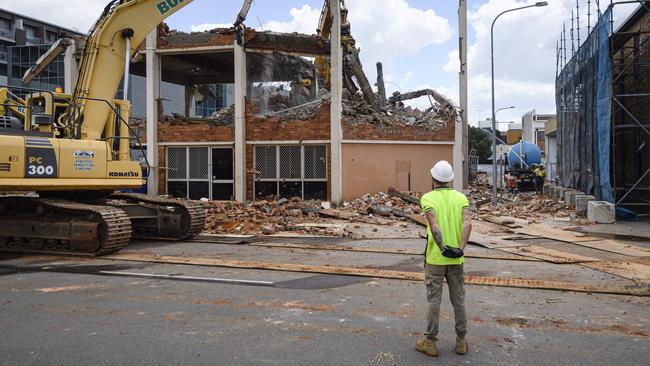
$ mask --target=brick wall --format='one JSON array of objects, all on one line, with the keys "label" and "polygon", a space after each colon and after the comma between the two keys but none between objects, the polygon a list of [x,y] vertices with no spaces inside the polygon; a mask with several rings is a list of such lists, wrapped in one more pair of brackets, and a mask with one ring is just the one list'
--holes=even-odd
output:
[{"label": "brick wall", "polygon": [[343,138],[351,140],[391,140],[414,141],[454,141],[455,133],[455,116],[452,116],[443,128],[434,131],[421,126],[378,126],[370,124],[353,124],[344,119],[342,122]]},{"label": "brick wall", "polygon": [[158,146],[159,162],[159,169],[157,169],[158,175],[158,187],[160,193],[167,193],[166,186],[166,169],[163,168],[166,167],[166,150],[164,146]]},{"label": "brick wall", "polygon": [[[287,141],[330,140],[330,104],[325,104],[316,118],[305,120],[280,120],[276,118],[259,116],[259,110],[252,102],[246,101],[246,141]],[[453,141],[455,117],[453,115],[447,124],[439,130],[433,131],[415,126],[381,127],[368,124],[354,125],[348,121],[342,120],[343,138],[351,140],[391,140],[414,141]],[[159,123],[158,132],[159,142],[234,142],[234,126],[213,125],[202,121],[195,122]],[[246,152],[247,171],[246,178],[246,198],[252,201],[254,180],[253,169],[253,145],[246,145]],[[158,173],[160,192],[165,193],[166,170],[159,168]],[[166,167],[165,152],[165,147],[159,147],[159,167]],[[328,180],[328,196],[331,196],[331,160],[328,164],[327,176]],[[331,157],[331,149],[327,144],[327,155]],[[402,147],[408,149],[408,144]],[[343,161],[344,167],[347,161]]]},{"label": "brick wall", "polygon": [[158,136],[159,142],[230,142],[234,141],[234,126],[213,125],[203,121],[201,122],[185,122],[172,124],[170,123],[159,123],[158,128]]},{"label": "brick wall", "polygon": [[246,137],[248,141],[299,140],[330,140],[330,111],[329,104],[323,105],[317,118],[306,120],[293,120],[281,121],[276,118],[262,117],[258,116],[259,108],[247,100],[246,107]]}]

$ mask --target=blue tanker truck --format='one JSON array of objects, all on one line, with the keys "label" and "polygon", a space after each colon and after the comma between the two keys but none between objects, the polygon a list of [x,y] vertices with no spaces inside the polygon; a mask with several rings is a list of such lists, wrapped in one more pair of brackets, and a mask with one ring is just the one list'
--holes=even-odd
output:
[{"label": "blue tanker truck", "polygon": [[507,155],[508,169],[505,173],[515,178],[518,191],[528,191],[535,190],[535,173],[533,172],[533,168],[541,163],[541,151],[538,146],[530,142],[525,141],[521,141],[511,147]]}]

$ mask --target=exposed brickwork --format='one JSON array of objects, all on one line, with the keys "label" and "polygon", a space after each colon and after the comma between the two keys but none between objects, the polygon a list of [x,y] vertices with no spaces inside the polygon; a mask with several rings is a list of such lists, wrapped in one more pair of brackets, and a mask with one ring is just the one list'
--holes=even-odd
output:
[{"label": "exposed brickwork", "polygon": [[317,118],[303,121],[280,121],[276,118],[259,117],[259,108],[247,100],[246,105],[246,137],[248,141],[301,140],[330,140],[330,111],[329,104],[323,106],[319,115]]},{"label": "exposed brickwork", "polygon": [[343,138],[351,140],[394,140],[417,141],[454,141],[455,133],[455,116],[452,116],[446,125],[442,129],[435,131],[430,130],[424,127],[412,126],[392,126],[380,127],[369,124],[360,124],[354,125],[344,119],[342,122]]},{"label": "exposed brickwork", "polygon": [[181,123],[175,124],[159,123],[158,128],[158,136],[159,142],[230,142],[234,141],[234,128],[230,126],[211,125],[207,122],[197,122],[195,123]]},{"label": "exposed brickwork", "polygon": [[253,145],[246,145],[246,161],[247,165],[246,184],[246,199],[251,201],[254,199],[253,194],[253,187],[255,175],[251,173],[254,169],[253,168]]},{"label": "exposed brickwork", "polygon": [[[246,141],[285,141],[330,140],[330,104],[324,104],[317,118],[300,121],[281,121],[276,118],[260,117],[258,108],[252,102],[246,101]],[[454,141],[454,121],[453,117],[444,128],[438,131],[432,131],[419,127],[408,126],[390,127],[379,127],[372,125],[354,125],[344,120],[342,126],[344,139],[357,140],[448,141]],[[159,123],[158,132],[159,142],[234,142],[234,126],[211,125],[207,122],[180,122],[175,124],[167,123]],[[250,172],[254,171],[253,160],[253,145],[246,145],[246,152],[247,171],[246,178],[246,199],[253,200],[254,175]],[[164,194],[166,173],[164,169],[159,169],[158,175],[160,192]],[[166,167],[164,147],[159,147],[159,167]],[[327,166],[328,192],[328,197],[331,197],[331,159]],[[331,147],[327,144],[327,156],[331,158]]]},{"label": "exposed brickwork", "polygon": [[159,162],[157,171],[158,173],[158,185],[160,193],[166,193],[166,169],[163,168],[166,167],[166,151],[164,146],[158,146]]}]

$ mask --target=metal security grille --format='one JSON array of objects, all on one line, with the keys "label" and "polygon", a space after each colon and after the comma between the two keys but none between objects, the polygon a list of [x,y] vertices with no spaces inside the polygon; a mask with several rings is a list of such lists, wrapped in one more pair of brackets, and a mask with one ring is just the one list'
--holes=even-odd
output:
[{"label": "metal security grille", "polygon": [[319,145],[319,146],[304,146],[305,156],[304,162],[305,168],[305,173],[304,178],[309,179],[327,179],[327,161],[326,146]]},{"label": "metal security grille", "polygon": [[168,179],[187,179],[187,157],[186,155],[187,151],[185,147],[181,148],[169,148],[167,151],[167,175]]},{"label": "metal security grille", "polygon": [[255,149],[255,166],[257,171],[262,172],[258,177],[264,179],[277,178],[277,148],[274,146],[256,146]]},{"label": "metal security grille", "polygon": [[207,180],[209,177],[209,148],[201,147],[193,148],[189,148],[189,161],[190,179],[202,179]]},{"label": "metal security grille", "polygon": [[228,147],[213,148],[209,147],[168,147],[167,152],[167,193],[174,196],[195,199],[205,198],[216,199],[232,199],[233,185],[232,173],[232,148]]},{"label": "metal security grille", "polygon": [[256,177],[254,188],[255,198],[263,198],[269,196],[279,196],[287,198],[298,197],[305,199],[327,199],[327,149],[325,145],[310,145],[306,146],[296,145],[283,145],[279,146],[255,146],[254,153],[255,160],[254,165],[259,173]]},{"label": "metal security grille", "polygon": [[301,168],[301,161],[302,151],[301,146],[280,146],[280,178],[291,179],[302,179]]}]

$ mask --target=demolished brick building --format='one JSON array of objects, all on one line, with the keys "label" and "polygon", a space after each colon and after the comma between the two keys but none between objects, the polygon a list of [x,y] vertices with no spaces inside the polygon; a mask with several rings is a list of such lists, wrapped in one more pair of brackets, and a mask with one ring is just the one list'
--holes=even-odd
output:
[{"label": "demolished brick building", "polygon": [[[192,198],[252,200],[270,196],[295,197],[325,200],[352,199],[367,193],[383,192],[390,186],[409,191],[425,191],[432,187],[428,169],[437,159],[454,160],[456,130],[459,125],[457,108],[444,97],[432,91],[419,93],[430,98],[431,107],[423,111],[404,106],[400,94],[390,98],[377,94],[381,104],[370,105],[360,89],[355,90],[355,78],[344,76],[340,148],[340,193],[333,198],[332,185],[332,138],[329,78],[319,72],[316,59],[330,60],[330,40],[315,35],[289,34],[257,31],[249,28],[218,29],[190,34],[167,30],[161,25],[156,38],[150,36],[145,51],[146,57],[133,65],[133,72],[147,78],[147,120],[157,120],[155,136],[158,147],[158,162],[150,162],[157,177],[157,192]],[[173,85],[176,91],[168,94],[162,85]],[[144,134],[145,120],[134,123]]]}]

